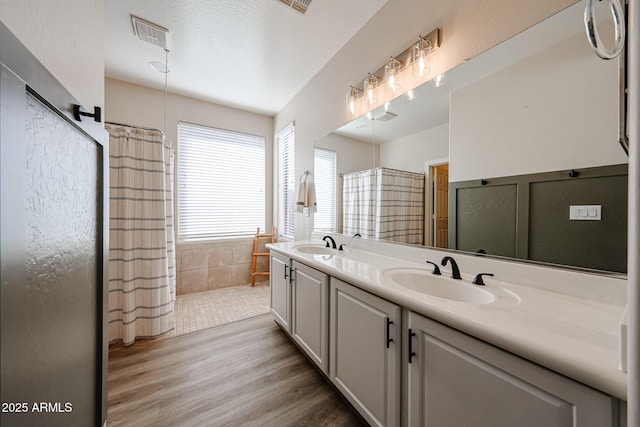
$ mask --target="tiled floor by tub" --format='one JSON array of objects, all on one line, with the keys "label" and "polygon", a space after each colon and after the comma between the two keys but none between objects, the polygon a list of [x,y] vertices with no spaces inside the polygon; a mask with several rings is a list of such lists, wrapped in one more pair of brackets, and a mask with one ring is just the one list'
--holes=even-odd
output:
[{"label": "tiled floor by tub", "polygon": [[228,323],[252,317],[269,312],[269,301],[270,295],[268,282],[259,282],[256,286],[246,285],[235,286],[208,291],[178,295],[175,304],[175,331],[167,334],[167,337],[177,336]]}]

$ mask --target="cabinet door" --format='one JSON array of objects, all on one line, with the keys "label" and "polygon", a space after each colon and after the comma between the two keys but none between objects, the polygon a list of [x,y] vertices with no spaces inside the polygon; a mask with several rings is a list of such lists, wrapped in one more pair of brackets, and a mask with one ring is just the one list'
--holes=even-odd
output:
[{"label": "cabinet door", "polygon": [[400,307],[385,300],[339,280],[331,278],[330,353],[330,378],[335,385],[363,416],[369,424],[377,426],[399,426],[400,372]]},{"label": "cabinet door", "polygon": [[293,338],[315,363],[321,368],[323,372],[328,373],[328,325],[327,294],[328,278],[325,274],[295,261],[293,262],[294,280],[292,290],[292,317],[291,322]]},{"label": "cabinet door", "polygon": [[271,259],[270,272],[271,311],[275,319],[287,332],[291,333],[290,316],[291,301],[290,278],[290,259],[274,252],[270,256]]},{"label": "cabinet door", "polygon": [[590,388],[509,353],[416,314],[409,313],[408,327],[415,335],[409,338],[414,355],[408,367],[408,397],[407,401],[408,425],[412,426],[537,427],[597,427],[611,426],[613,418],[612,398]]}]

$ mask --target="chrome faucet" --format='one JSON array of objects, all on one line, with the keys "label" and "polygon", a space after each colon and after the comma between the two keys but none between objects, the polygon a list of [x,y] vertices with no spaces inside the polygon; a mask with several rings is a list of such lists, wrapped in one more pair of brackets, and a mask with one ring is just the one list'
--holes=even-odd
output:
[{"label": "chrome faucet", "polygon": [[[334,239],[330,236],[326,235],[328,236],[324,236],[322,240],[326,242],[326,247],[332,247],[333,249],[337,249],[336,243]],[[330,240],[331,244],[329,242]]]},{"label": "chrome faucet", "polygon": [[459,269],[457,264],[453,258],[449,256],[445,256],[442,260],[441,264],[442,266],[446,266],[448,262],[450,262],[452,270],[452,278],[455,279],[460,280],[462,279],[460,273]]}]

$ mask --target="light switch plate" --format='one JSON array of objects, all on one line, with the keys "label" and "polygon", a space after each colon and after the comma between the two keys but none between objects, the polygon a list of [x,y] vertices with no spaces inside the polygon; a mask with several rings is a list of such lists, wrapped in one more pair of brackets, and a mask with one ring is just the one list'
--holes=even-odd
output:
[{"label": "light switch plate", "polygon": [[570,215],[569,219],[572,220],[601,221],[601,205],[570,205]]}]

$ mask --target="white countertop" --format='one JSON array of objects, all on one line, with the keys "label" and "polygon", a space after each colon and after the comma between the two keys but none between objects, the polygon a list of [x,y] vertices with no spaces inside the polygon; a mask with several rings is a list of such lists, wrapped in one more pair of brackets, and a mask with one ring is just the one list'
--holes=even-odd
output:
[{"label": "white countertop", "polygon": [[[307,254],[294,250],[294,246],[308,242],[287,242],[267,245],[270,249],[370,292],[418,313],[476,337],[545,367],[618,398],[626,400],[627,374],[618,370],[618,346],[619,324],[623,311],[622,307],[532,287],[506,283],[485,276],[486,290],[498,296],[495,302],[488,304],[478,304],[454,301],[436,297],[409,289],[386,277],[383,271],[393,268],[417,268],[430,271],[432,266],[363,250],[350,248],[332,255]],[[462,280],[470,284],[476,272],[466,272],[461,266]],[[448,277],[451,270],[442,269],[443,276]]]}]

